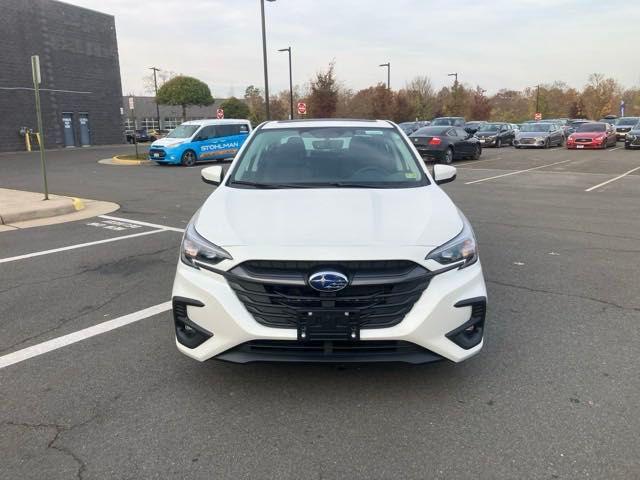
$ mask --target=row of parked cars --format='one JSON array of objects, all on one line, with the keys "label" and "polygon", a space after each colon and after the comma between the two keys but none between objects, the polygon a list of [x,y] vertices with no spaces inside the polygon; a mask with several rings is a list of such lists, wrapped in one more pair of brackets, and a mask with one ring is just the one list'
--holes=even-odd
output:
[{"label": "row of parked cars", "polygon": [[410,138],[423,157],[449,164],[455,159],[468,158],[479,159],[483,148],[488,146],[498,148],[509,145],[517,148],[547,148],[566,145],[570,149],[605,148],[616,145],[616,141],[624,141],[627,149],[640,148],[640,117],[620,117],[608,116],[596,121],[584,119],[572,119],[564,118],[525,122],[521,124],[502,122],[472,121],[468,122],[462,117],[439,117],[430,122],[406,122],[399,125]]}]

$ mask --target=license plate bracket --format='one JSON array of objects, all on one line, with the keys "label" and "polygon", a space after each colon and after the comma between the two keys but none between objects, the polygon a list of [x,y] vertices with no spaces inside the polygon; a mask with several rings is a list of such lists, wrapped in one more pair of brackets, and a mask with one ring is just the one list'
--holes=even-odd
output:
[{"label": "license plate bracket", "polygon": [[314,309],[300,313],[298,321],[298,340],[306,342],[309,341],[360,341],[360,333],[359,316],[355,311]]}]

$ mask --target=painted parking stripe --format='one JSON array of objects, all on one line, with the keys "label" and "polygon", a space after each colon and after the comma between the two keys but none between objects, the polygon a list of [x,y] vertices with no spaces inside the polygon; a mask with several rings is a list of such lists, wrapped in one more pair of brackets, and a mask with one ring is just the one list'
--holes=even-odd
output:
[{"label": "painted parking stripe", "polygon": [[106,239],[63,247],[20,255],[12,257],[0,258],[0,264],[46,255],[60,252],[82,248],[112,242],[159,233],[168,231],[164,229],[160,229],[158,230],[148,231]]},{"label": "painted parking stripe", "polygon": [[573,160],[565,160],[563,161],[556,162],[549,164],[543,165],[531,168],[494,176],[468,182],[465,182],[465,185],[468,185],[482,182],[495,179],[509,176],[527,172],[532,171],[551,166],[566,163]]},{"label": "painted parking stripe", "polygon": [[618,180],[638,170],[640,170],[640,167],[637,167],[624,173],[614,178],[608,180],[597,185],[591,187],[585,190],[586,192],[590,192],[603,186]]},{"label": "painted parking stripe", "polygon": [[502,157],[498,157],[494,158],[481,160],[467,161],[469,162],[460,163],[455,165],[456,167],[466,165],[472,165],[485,162],[502,160],[504,158]]},{"label": "painted parking stripe", "polygon": [[100,218],[119,221],[123,222],[127,222],[133,224],[155,228],[183,233],[185,229],[174,227],[156,224],[123,218],[104,215],[97,216]]},{"label": "painted parking stripe", "polygon": [[126,315],[50,340],[44,342],[0,357],[0,369],[19,363],[26,360],[81,341],[121,327],[150,317],[167,311],[172,308],[172,303],[169,301]]},{"label": "painted parking stripe", "polygon": [[607,150],[610,152],[618,150],[624,147],[617,147]]}]

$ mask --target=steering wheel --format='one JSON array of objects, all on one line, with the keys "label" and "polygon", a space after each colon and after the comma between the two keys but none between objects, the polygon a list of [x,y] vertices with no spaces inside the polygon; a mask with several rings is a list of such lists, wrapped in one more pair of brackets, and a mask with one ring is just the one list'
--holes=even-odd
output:
[{"label": "steering wheel", "polygon": [[357,176],[365,174],[369,172],[373,173],[377,173],[381,175],[382,176],[386,176],[390,174],[390,172],[386,169],[382,167],[371,165],[370,166],[366,166],[359,169],[352,174],[352,177],[357,177]]}]

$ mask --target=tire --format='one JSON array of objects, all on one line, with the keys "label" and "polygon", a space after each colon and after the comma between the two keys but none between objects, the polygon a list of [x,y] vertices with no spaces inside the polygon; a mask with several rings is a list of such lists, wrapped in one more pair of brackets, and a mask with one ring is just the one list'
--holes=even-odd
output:
[{"label": "tire", "polygon": [[186,150],[183,154],[181,158],[181,163],[183,166],[190,167],[195,165],[197,159],[194,151],[192,150]]},{"label": "tire", "polygon": [[442,161],[442,163],[449,165],[453,162],[453,149],[450,147],[448,147],[445,153],[445,155]]},{"label": "tire", "polygon": [[521,147],[517,145],[514,145],[515,150],[516,149],[520,149]]},{"label": "tire", "polygon": [[502,146],[502,139],[500,138],[499,137],[496,141],[495,147],[497,148],[501,148]]},{"label": "tire", "polygon": [[548,138],[547,139],[544,144],[543,148],[546,149],[550,148],[550,142]]},{"label": "tire", "polygon": [[479,160],[481,156],[482,150],[480,146],[478,145],[476,145],[472,157],[473,160]]}]

